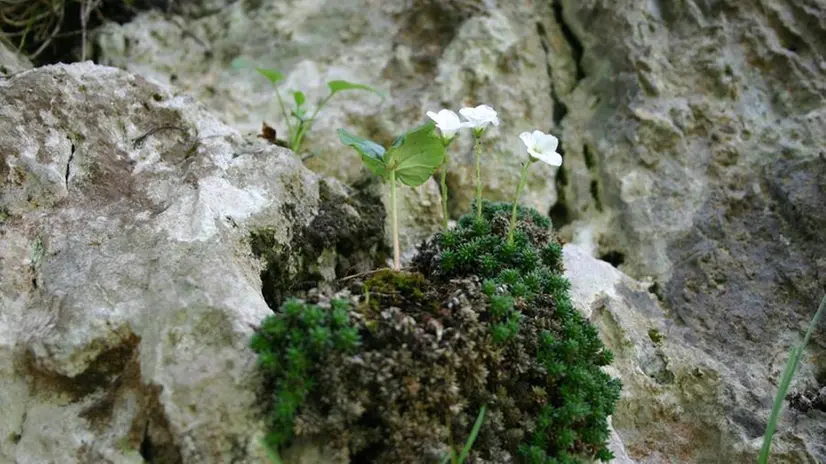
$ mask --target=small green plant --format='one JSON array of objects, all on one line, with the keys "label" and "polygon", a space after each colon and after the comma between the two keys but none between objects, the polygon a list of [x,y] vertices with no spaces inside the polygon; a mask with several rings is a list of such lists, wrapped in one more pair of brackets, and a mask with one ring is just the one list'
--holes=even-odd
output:
[{"label": "small green plant", "polygon": [[372,173],[390,182],[391,198],[390,204],[394,249],[394,270],[400,270],[400,250],[398,228],[396,193],[396,181],[411,187],[416,187],[424,183],[443,162],[445,155],[445,147],[440,137],[435,134],[435,125],[431,122],[420,126],[396,138],[388,150],[375,142],[355,136],[343,129],[338,130],[341,142],[355,149],[364,163]]},{"label": "small green plant", "polygon": [[296,299],[292,299],[285,302],[278,312],[266,318],[251,339],[250,346],[258,355],[258,363],[264,374],[267,384],[273,388],[272,402],[267,421],[268,429],[265,444],[269,454],[277,456],[277,451],[289,443],[292,437],[293,422],[300,407],[315,386],[314,370],[332,351],[349,352],[360,345],[360,335],[350,322],[348,311],[349,303],[344,300],[333,300],[329,308],[308,304]]},{"label": "small green plant", "polygon": [[[380,96],[383,102],[385,97],[384,93],[370,86],[341,80],[334,80],[327,82],[329,94],[317,103],[315,109],[310,113],[306,105],[306,96],[301,90],[292,91],[293,106],[289,112],[279,89],[279,84],[286,78],[283,73],[275,69],[255,67],[255,71],[270,81],[274,88],[281,112],[289,132],[289,147],[295,153],[299,154],[305,137],[319,113],[329,102],[334,96],[341,92],[351,90],[358,90],[370,92]],[[233,62],[234,67],[239,68],[248,66],[244,60],[239,59]]]},{"label": "small green plant", "polygon": [[792,349],[789,360],[782,376],[778,391],[765,433],[760,455],[758,459],[758,464],[767,464],[770,453],[771,444],[777,421],[783,406],[783,402],[798,364],[801,356],[826,306],[826,295],[824,295],[816,312],[811,321],[803,340],[800,345]]},{"label": "small green plant", "polygon": [[[513,245],[507,243],[511,204],[483,202],[481,220],[474,211],[458,219],[456,228],[437,234],[423,245],[405,273],[385,268],[349,284],[341,293],[359,304],[347,311],[352,325],[362,337],[357,352],[341,352],[333,346],[320,351],[312,340],[328,340],[312,327],[336,325],[332,303],[326,319],[319,316],[316,305],[286,303],[256,335],[269,337],[257,348],[266,376],[265,390],[273,397],[267,445],[277,452],[294,439],[326,439],[331,451],[346,450],[354,462],[469,462],[477,457],[492,462],[509,455],[513,462],[536,464],[571,464],[609,458],[607,417],[612,413],[620,392],[620,383],[601,370],[613,357],[599,339],[596,329],[572,306],[569,281],[563,275],[561,246],[548,218],[529,208],[517,207],[518,224]],[[521,440],[503,440],[499,431],[510,430]],[[460,432],[468,440],[445,449]],[[441,449],[442,453],[423,456],[421,451]],[[297,358],[295,344],[305,356]]]},{"label": "small green plant", "polygon": [[269,445],[265,439],[262,439],[260,442],[266,453],[268,458],[272,464],[281,464],[281,459],[277,452]]},{"label": "small green plant", "polygon": [[[446,150],[455,138],[458,131],[466,126],[452,110],[442,109],[437,113],[430,111],[426,113],[429,118],[434,121],[441,133],[442,141]],[[444,160],[439,168],[440,172],[440,182],[442,209],[442,220],[443,230],[447,231],[449,222],[448,203],[448,192],[446,179],[449,162],[449,158],[446,154]]]},{"label": "small green plant", "polygon": [[[487,125],[499,123],[493,109],[484,105],[459,111],[469,120],[462,123],[453,111],[428,112],[431,121],[397,137],[388,148],[339,128],[340,142],[355,149],[370,172],[389,182],[394,249],[393,269],[374,272],[363,284],[359,307],[351,311],[334,300],[329,310],[292,299],[262,325],[252,343],[274,393],[266,445],[274,452],[290,442],[297,413],[303,423],[313,423],[313,429],[302,433],[326,436],[354,454],[354,462],[392,461],[411,462],[410,458],[452,439],[450,424],[443,426],[445,405],[456,409],[454,423],[467,425],[477,408],[481,408],[464,447],[431,457],[444,463],[465,463],[473,446],[485,458],[509,455],[516,461],[534,464],[570,464],[597,459],[609,462],[613,457],[606,445],[609,435],[607,419],[613,412],[622,384],[602,370],[614,357],[600,340],[596,328],[574,308],[563,267],[561,243],[553,231],[550,219],[534,210],[517,205],[526,182],[528,166],[539,160],[558,167],[562,162],[556,137],[537,131],[520,134],[530,157],[523,167],[514,203],[488,203],[481,199],[480,140]],[[428,180],[441,167],[444,230],[423,244],[411,264],[411,272],[401,272],[396,189],[398,182],[415,188]],[[472,127],[475,140],[476,198],[473,213],[460,217],[456,228],[447,229],[446,149],[462,127]],[[479,434],[488,408],[494,411],[488,419],[490,430],[513,430],[522,442]],[[313,389],[316,381],[325,383],[325,393]],[[358,345],[359,357],[344,357]],[[303,95],[293,97],[300,108]],[[277,83],[283,77],[275,74],[270,80]],[[346,406],[359,403],[359,410]]]},{"label": "small green plant", "polygon": [[[482,218],[470,213],[460,218],[458,228],[436,236],[439,252],[434,258],[440,275],[447,280],[475,274],[482,279],[482,291],[488,298],[487,314],[492,340],[497,345],[527,346],[526,338],[537,337],[529,345],[534,347],[535,361],[548,376],[545,380],[534,385],[549,400],[535,413],[533,434],[520,446],[519,452],[524,461],[532,464],[571,463],[579,462],[574,453],[585,451],[596,459],[608,461],[614,457],[604,444],[608,437],[607,419],[619,397],[620,383],[598,369],[612,362],[613,354],[600,342],[596,329],[575,310],[569,296],[570,284],[562,273],[562,247],[556,242],[548,239],[551,221],[533,209],[502,203],[483,202]],[[524,334],[524,311],[551,303],[555,309],[555,330],[544,329],[532,334]],[[508,211],[522,226],[514,233],[514,226],[506,227]]]},{"label": "small green plant", "polygon": [[463,464],[469,455],[473,445],[477,437],[482,425],[486,411],[486,407],[482,406],[469,436],[464,446],[458,454],[456,450],[451,448],[448,455],[443,459],[441,464]]}]

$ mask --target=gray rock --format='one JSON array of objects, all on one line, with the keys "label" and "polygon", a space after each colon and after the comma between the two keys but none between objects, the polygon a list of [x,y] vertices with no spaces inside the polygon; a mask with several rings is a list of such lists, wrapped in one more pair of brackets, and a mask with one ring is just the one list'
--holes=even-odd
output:
[{"label": "gray rock", "polygon": [[0,393],[0,462],[57,463],[223,462],[267,462],[258,441],[263,432],[256,396],[255,357],[246,344],[255,324],[271,312],[262,296],[260,273],[264,264],[254,257],[248,238],[251,232],[265,227],[279,244],[288,246],[320,210],[319,180],[289,152],[274,146],[247,142],[191,99],[118,69],[85,63],[37,68],[0,81]]},{"label": "gray rock", "polygon": [[[618,462],[635,462],[647,464],[705,462],[756,462],[771,402],[755,407],[755,403],[776,393],[779,373],[764,373],[753,367],[744,375],[746,359],[739,363],[727,362],[697,346],[696,333],[673,320],[654,295],[649,293],[647,284],[630,278],[607,263],[591,257],[589,249],[567,244],[564,249],[564,264],[572,285],[571,296],[575,306],[599,328],[601,337],[615,355],[615,361],[607,368],[609,373],[620,378],[623,384],[622,395],[611,421],[618,437],[611,440]],[[822,463],[823,455],[815,444],[822,438],[823,424],[814,416],[794,424],[787,420],[782,421],[773,443],[771,463]],[[785,358],[775,361],[782,371]]]},{"label": "gray rock", "polygon": [[[334,129],[343,127],[386,144],[398,134],[425,120],[425,111],[487,103],[498,109],[503,124],[488,131],[484,150],[483,174],[486,199],[511,200],[515,192],[524,151],[518,133],[536,128],[547,131],[555,127],[545,51],[535,23],[534,2],[498,2],[479,0],[424,1],[394,0],[327,0],[316,2],[286,2],[267,0],[259,2],[236,2],[215,14],[193,18],[146,13],[123,25],[109,24],[97,34],[101,62],[175,85],[198,98],[243,132],[258,131],[265,120],[285,134],[287,130],[269,82],[249,70],[233,70],[229,63],[240,57],[262,66],[279,68],[287,74],[283,89],[302,89],[312,103],[326,95],[326,80],[341,79],[370,84],[391,94],[383,106],[374,95],[354,92],[337,96],[321,114],[307,140],[306,149],[318,154],[305,163],[312,169],[351,182],[360,176],[360,163],[339,142]],[[457,217],[467,211],[476,191],[471,136],[467,133],[451,147],[450,187],[452,216]],[[522,200],[546,212],[555,201],[554,168],[536,165]],[[406,202],[414,204],[420,197],[405,190]],[[438,225],[438,208],[428,211]]]},{"label": "gray rock", "polygon": [[[358,1],[237,2],[212,15],[190,18],[144,14],[128,25],[108,25],[98,37],[102,60],[163,81],[173,81],[244,131],[257,131],[263,118],[279,126],[277,105],[265,80],[228,68],[239,55],[287,71],[286,88],[301,87],[313,98],[322,97],[326,78],[342,78],[368,83],[391,92],[387,105],[379,108],[373,96],[354,94],[333,103],[307,144],[322,155],[307,162],[315,171],[332,173],[348,182],[360,175],[360,166],[338,149],[332,129],[342,126],[384,142],[421,118],[425,110],[485,101],[499,109],[504,124],[491,133],[485,167],[486,199],[508,199],[518,176],[519,131],[535,127],[559,134],[566,159],[560,172],[534,170],[523,202],[548,212],[569,240],[581,246],[582,254],[602,257],[639,281],[639,295],[652,292],[660,303],[636,296],[627,302],[657,327],[667,319],[681,346],[713,380],[672,372],[640,334],[642,373],[658,382],[677,381],[668,394],[672,409],[632,408],[614,418],[620,434],[637,444],[626,449],[638,462],[668,462],[672,457],[695,463],[711,458],[701,450],[685,451],[690,443],[703,442],[729,459],[751,459],[759,443],[790,348],[799,342],[826,283],[826,233],[823,206],[826,200],[826,5],[817,0],[611,2],[604,0],[512,1]],[[774,450],[781,463],[826,461],[821,416],[790,411],[782,419]],[[473,191],[470,144],[466,137],[452,147],[451,203],[454,216],[466,210]],[[823,337],[815,335],[794,385],[822,387],[826,370]],[[687,407],[694,423],[674,437],[651,429],[650,421],[681,416]],[[436,208],[426,223],[437,224]],[[640,402],[648,390],[639,387]]]},{"label": "gray rock", "polygon": [[[581,79],[569,95],[561,94],[570,111],[563,123],[562,139],[566,147],[565,178],[573,180],[562,188],[569,237],[576,243],[590,242],[596,255],[615,262],[627,274],[650,283],[676,325],[686,328],[686,341],[726,366],[744,391],[728,393],[737,396],[738,408],[726,413],[728,432],[745,440],[760,441],[789,350],[799,342],[826,286],[826,232],[823,207],[826,203],[826,22],[826,5],[820,2],[763,1],[748,5],[733,0],[713,2],[641,2],[620,6],[613,2],[562,2],[563,20],[581,48]],[[779,427],[785,444],[772,448],[782,456],[787,451],[789,462],[819,462],[826,459],[823,429],[816,414],[787,413]],[[793,385],[824,385],[824,337],[814,336]],[[591,96],[597,99],[589,108],[578,103]],[[591,182],[595,195],[579,190]],[[795,454],[808,447],[807,458]]]}]

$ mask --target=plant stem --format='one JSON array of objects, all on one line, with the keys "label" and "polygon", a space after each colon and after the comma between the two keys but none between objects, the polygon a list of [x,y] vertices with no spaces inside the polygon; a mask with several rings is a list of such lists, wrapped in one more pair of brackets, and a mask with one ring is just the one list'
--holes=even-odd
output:
[{"label": "plant stem", "polygon": [[[274,86],[277,98],[282,114],[287,125],[291,141],[295,136],[295,132],[292,125],[290,121],[290,117],[286,110],[284,103],[277,86]],[[291,143],[291,148],[294,152],[296,151]]]},{"label": "plant stem", "polygon": [[476,194],[477,218],[481,218],[482,214],[482,205],[481,198],[482,194],[481,175],[480,161],[481,157],[481,135],[476,137],[475,138],[475,156],[476,178]]},{"label": "plant stem", "polygon": [[531,160],[524,163],[521,173],[521,178],[517,188],[516,195],[513,204],[508,236],[508,245],[513,245],[515,228],[517,217],[517,206],[522,191],[526,183],[528,167],[532,164],[533,160]]},{"label": "plant stem", "polygon": [[304,125],[304,121],[299,120],[294,133],[291,134],[290,147],[292,151],[297,154],[300,147],[300,142],[299,138],[302,134]]},{"label": "plant stem", "polygon": [[813,331],[817,324],[826,305],[826,295],[824,295],[816,312],[809,326],[801,344],[793,349],[786,367],[784,371],[772,411],[767,425],[761,450],[758,460],[758,464],[766,464],[768,460],[770,449],[775,428],[786,394],[803,351],[808,342]]},{"label": "plant stem", "polygon": [[390,171],[391,195],[391,211],[392,229],[394,252],[394,271],[401,271],[400,260],[400,248],[398,228],[397,208],[396,199],[396,177],[395,170]]},{"label": "plant stem", "polygon": [[329,101],[336,93],[331,93],[320,102],[313,113],[310,118],[302,123],[299,127],[298,133],[296,134],[294,143],[296,148],[293,151],[297,152],[301,145],[304,137],[306,133],[310,128],[314,120],[320,111]]},{"label": "plant stem", "polygon": [[448,228],[449,215],[448,210],[448,190],[446,180],[447,173],[448,167],[448,159],[446,155],[441,167],[440,176],[441,198],[442,207],[443,220],[443,228],[444,232],[447,232]]}]

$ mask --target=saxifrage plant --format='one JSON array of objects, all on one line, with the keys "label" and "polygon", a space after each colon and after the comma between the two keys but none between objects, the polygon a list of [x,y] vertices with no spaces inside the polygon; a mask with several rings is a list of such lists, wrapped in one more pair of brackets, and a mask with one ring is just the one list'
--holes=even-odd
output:
[{"label": "saxifrage plant", "polygon": [[401,269],[396,192],[396,181],[411,187],[416,187],[424,183],[443,162],[445,155],[445,147],[441,138],[435,134],[435,124],[431,122],[420,126],[396,138],[390,147],[386,149],[373,141],[356,136],[343,129],[338,130],[341,142],[355,149],[360,155],[363,162],[371,172],[389,182],[391,194],[390,204],[394,250],[394,267],[397,271]]}]

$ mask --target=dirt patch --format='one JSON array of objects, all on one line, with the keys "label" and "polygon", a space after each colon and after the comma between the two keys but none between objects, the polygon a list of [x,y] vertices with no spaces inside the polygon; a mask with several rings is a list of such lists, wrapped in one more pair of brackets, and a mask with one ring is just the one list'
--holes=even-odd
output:
[{"label": "dirt patch", "polygon": [[32,382],[39,389],[69,395],[74,403],[100,390],[108,389],[117,378],[124,372],[127,365],[132,358],[140,341],[139,337],[133,334],[128,334],[118,345],[103,351],[90,364],[86,370],[74,377],[68,377],[42,370],[37,364],[33,353],[28,352],[24,358],[24,372],[32,378]]}]

